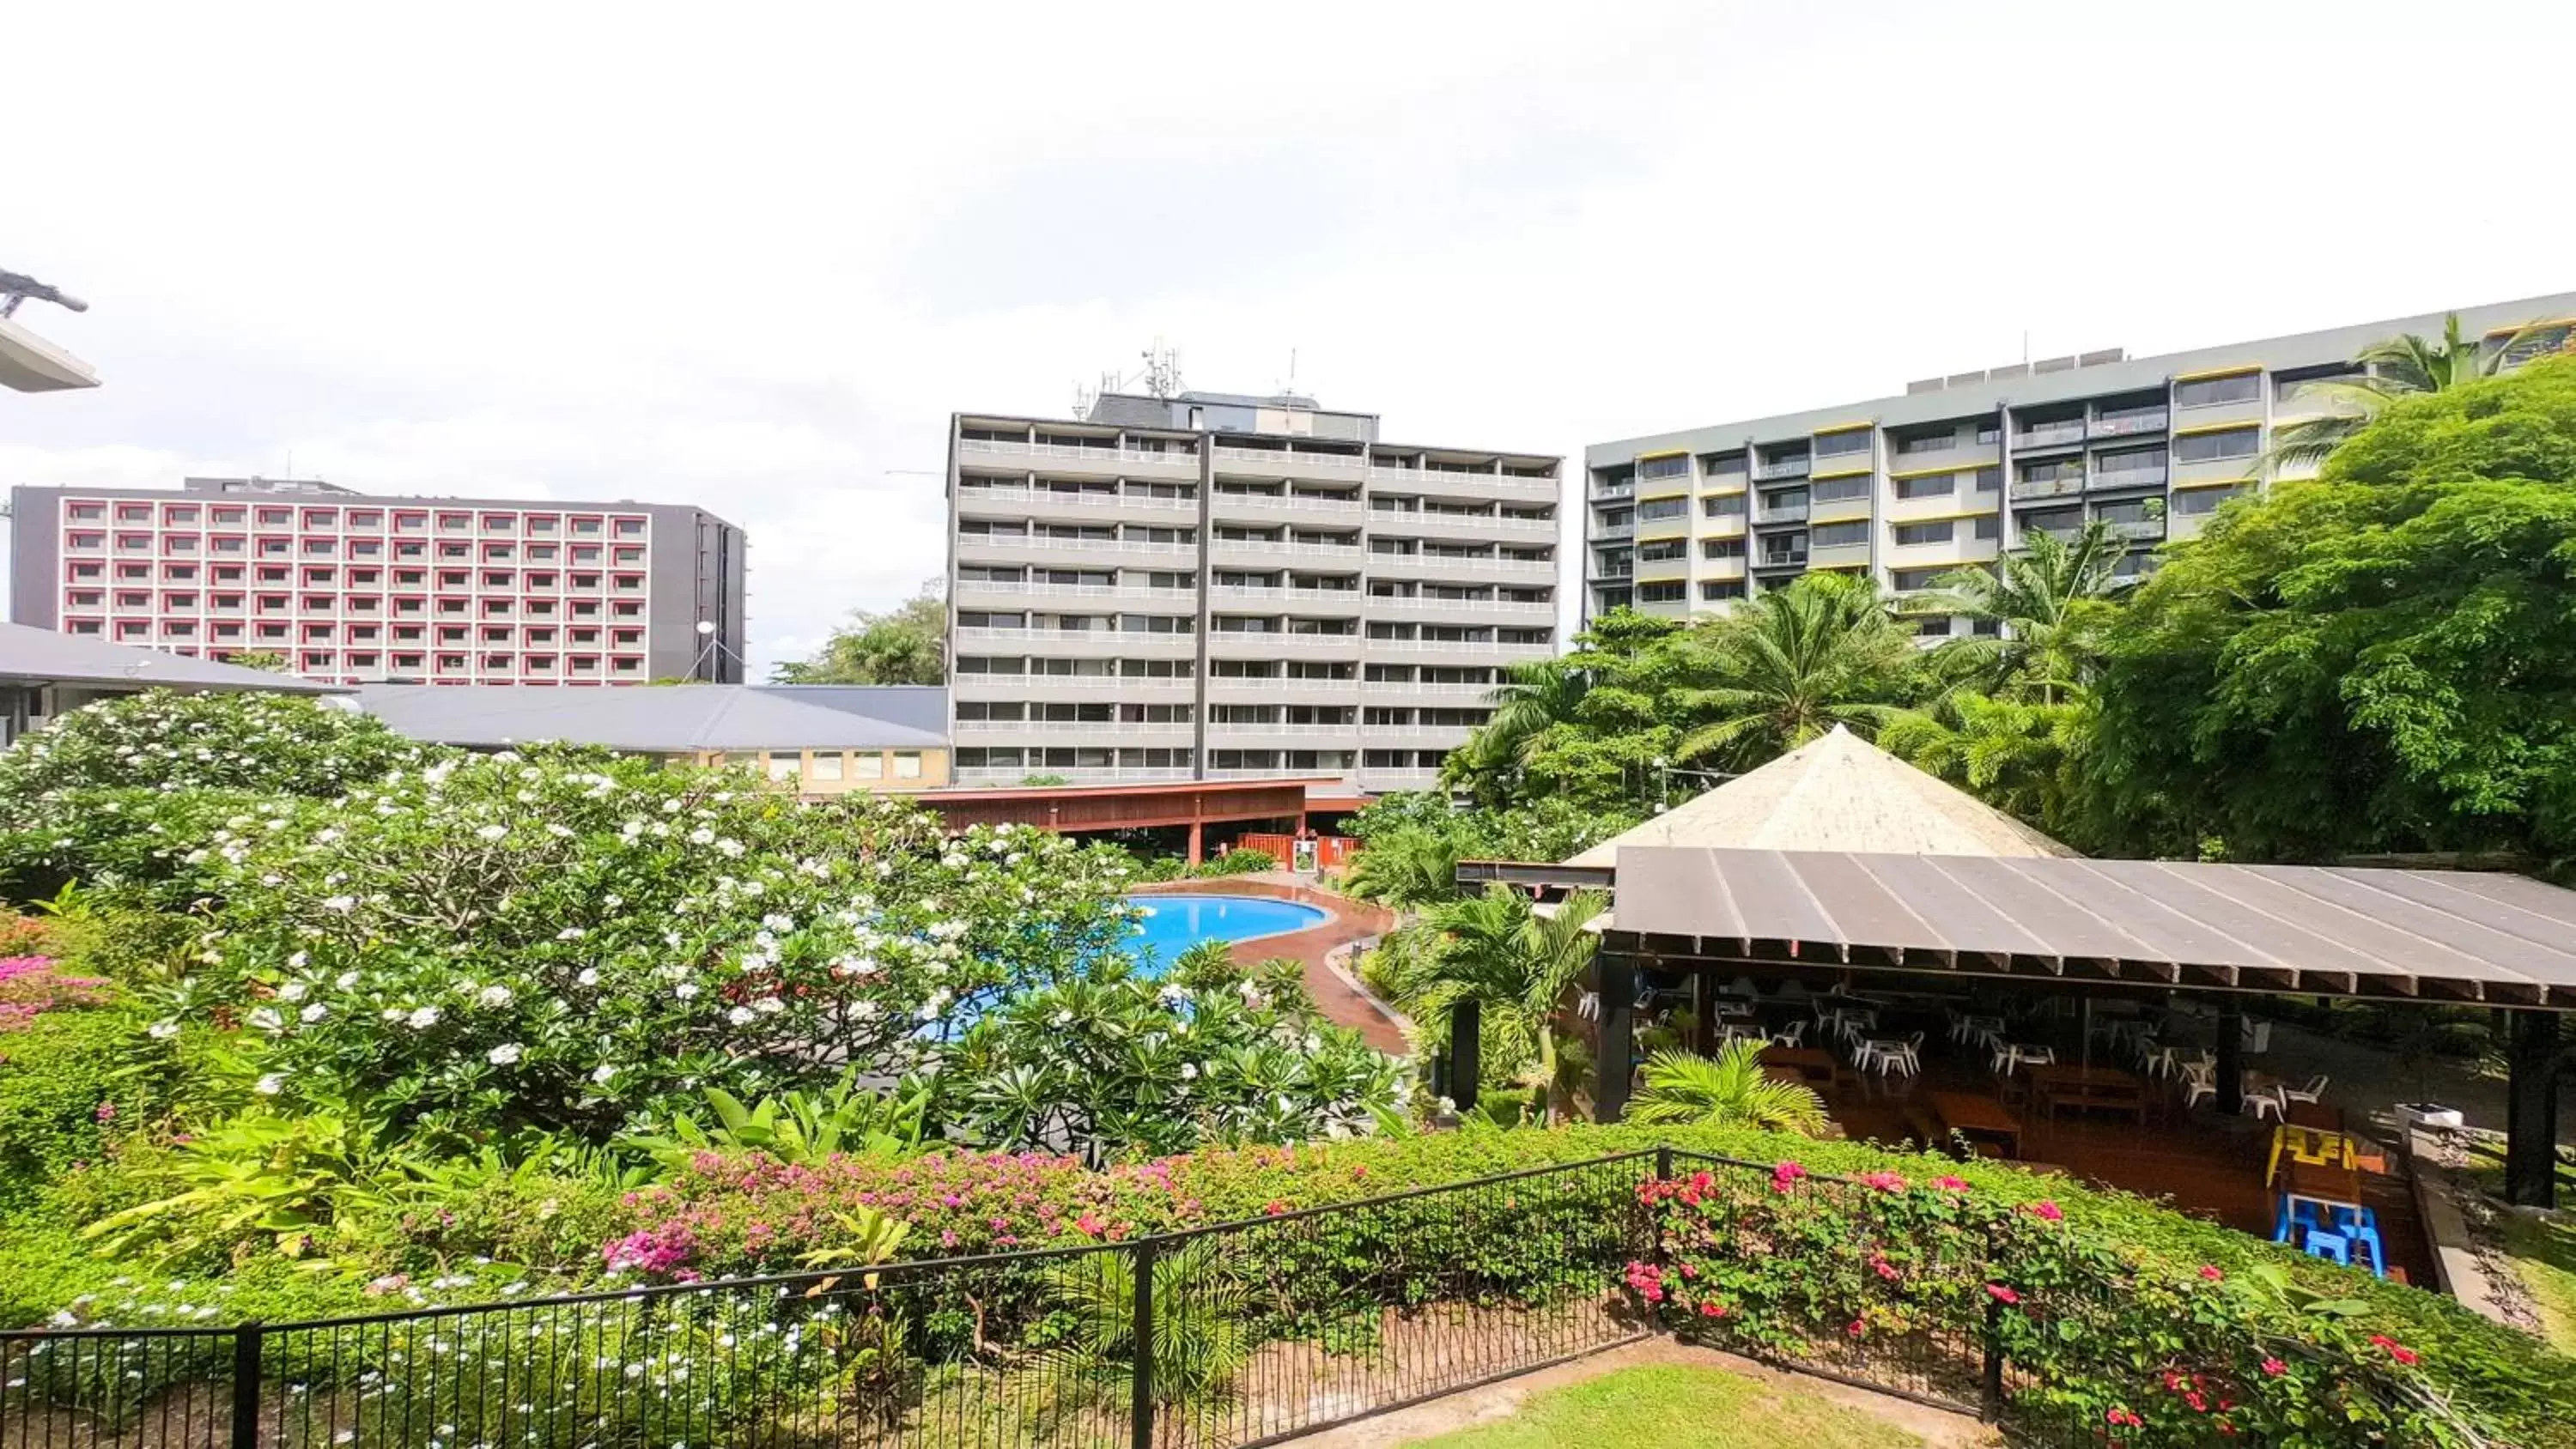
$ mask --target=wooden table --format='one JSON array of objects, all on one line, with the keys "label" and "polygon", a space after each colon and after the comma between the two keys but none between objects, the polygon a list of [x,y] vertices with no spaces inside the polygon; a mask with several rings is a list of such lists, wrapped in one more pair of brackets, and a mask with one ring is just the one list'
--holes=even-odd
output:
[{"label": "wooden table", "polygon": [[2079,1109],[2102,1107],[2131,1112],[2143,1124],[2146,1114],[2146,1097],[2141,1080],[2132,1073],[2114,1068],[2058,1064],[2033,1066],[2028,1075],[2043,1108],[2052,1118],[2059,1104]]},{"label": "wooden table", "polygon": [[2288,1104],[2287,1122],[2291,1125],[2327,1131],[2341,1132],[2345,1126],[2345,1113],[2341,1108],[2320,1102],[2293,1101]]},{"label": "wooden table", "polygon": [[2306,1200],[2343,1208],[2356,1208],[2360,1206],[2359,1172],[2354,1169],[2330,1164],[2323,1165],[2290,1160],[2283,1166],[2280,1176],[2281,1192],[2286,1199]]},{"label": "wooden table", "polygon": [[1760,1058],[1761,1064],[1815,1085],[1829,1085],[1834,1079],[1838,1066],[1836,1059],[1828,1049],[1774,1046],[1762,1051]]},{"label": "wooden table", "polygon": [[1926,1095],[1944,1133],[1953,1132],[1974,1139],[1982,1138],[1999,1142],[2008,1157],[2019,1158],[2021,1125],[2018,1118],[1994,1099],[1963,1092],[1935,1091]]}]

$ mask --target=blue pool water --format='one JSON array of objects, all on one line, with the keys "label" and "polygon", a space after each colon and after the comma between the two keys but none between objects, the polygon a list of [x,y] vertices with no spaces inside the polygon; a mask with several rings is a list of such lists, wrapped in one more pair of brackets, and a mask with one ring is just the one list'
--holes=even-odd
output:
[{"label": "blue pool water", "polygon": [[1205,940],[1236,942],[1306,929],[1325,922],[1328,913],[1313,906],[1266,898],[1219,895],[1133,895],[1126,899],[1148,912],[1132,945],[1139,956],[1166,963],[1191,946]]}]

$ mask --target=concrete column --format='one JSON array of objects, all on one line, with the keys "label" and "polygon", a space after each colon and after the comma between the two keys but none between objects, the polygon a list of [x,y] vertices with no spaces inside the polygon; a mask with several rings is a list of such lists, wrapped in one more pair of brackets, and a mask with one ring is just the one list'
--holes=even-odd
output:
[{"label": "concrete column", "polygon": [[1596,958],[1594,975],[1599,1006],[1599,1025],[1594,1097],[1596,1122],[1617,1122],[1624,1116],[1634,1064],[1633,1018],[1636,977],[1633,963],[1625,956],[1604,950]]},{"label": "concrete column", "polygon": [[2557,1074],[2561,1031],[2558,1013],[2540,1010],[2508,1011],[2508,1133],[2505,1180],[2507,1201],[2519,1206],[2551,1208],[2556,1204]]},{"label": "concrete column", "polygon": [[2234,997],[2225,999],[2219,1011],[2215,1049],[2216,1105],[2223,1114],[2235,1115],[2242,1111],[2243,1039],[2245,1023],[2241,1007]]},{"label": "concrete column", "polygon": [[1197,818],[1193,818],[1189,826],[1187,849],[1187,863],[1192,866],[1197,866],[1203,863],[1203,822]]},{"label": "concrete column", "polygon": [[1478,1102],[1481,1067],[1480,1052],[1481,1006],[1471,998],[1460,1002],[1453,1008],[1448,1037],[1447,1058],[1448,1094],[1462,1116],[1474,1110]]}]

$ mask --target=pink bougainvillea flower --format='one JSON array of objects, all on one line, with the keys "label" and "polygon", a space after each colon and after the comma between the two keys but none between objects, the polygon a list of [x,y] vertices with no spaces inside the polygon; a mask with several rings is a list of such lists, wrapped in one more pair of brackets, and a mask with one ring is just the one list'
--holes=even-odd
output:
[{"label": "pink bougainvillea flower", "polygon": [[2006,1285],[1991,1282],[1985,1285],[1985,1290],[1995,1301],[2007,1305],[2017,1305],[2020,1301],[2020,1295],[2016,1290]]},{"label": "pink bougainvillea flower", "polygon": [[1727,1316],[1728,1310],[1725,1306],[1714,1301],[1703,1301],[1698,1310],[1702,1316],[1710,1318],[1722,1318]]},{"label": "pink bougainvillea flower", "polygon": [[1797,1182],[1809,1175],[1803,1166],[1793,1161],[1783,1161],[1775,1166],[1772,1176],[1772,1186],[1775,1191],[1785,1193],[1790,1192]]},{"label": "pink bougainvillea flower", "polygon": [[1104,1233],[1106,1225],[1100,1218],[1090,1212],[1085,1212],[1076,1218],[1074,1225],[1078,1231],[1089,1237],[1099,1238]]},{"label": "pink bougainvillea flower", "polygon": [[2051,1200],[2044,1200],[2030,1206],[2028,1210],[2035,1216],[2045,1221],[2054,1222],[2062,1221],[2064,1216],[2062,1209]]},{"label": "pink bougainvillea flower", "polygon": [[2266,1376],[2279,1377],[2285,1373],[2287,1366],[2283,1361],[2276,1357],[2266,1357],[2261,1364],[2261,1370]]},{"label": "pink bougainvillea flower", "polygon": [[1856,1318],[1848,1324],[1845,1331],[1850,1338],[1858,1339],[1866,1333],[1866,1324],[1864,1320]]},{"label": "pink bougainvillea flower", "polygon": [[2213,1265],[2203,1265],[2199,1270],[2199,1275],[2203,1280],[2213,1282],[2223,1281],[2225,1275],[2222,1270]]},{"label": "pink bougainvillea flower", "polygon": [[1963,1193],[1971,1191],[1971,1184],[1954,1175],[1944,1175],[1934,1180],[1932,1185],[1936,1188],[1945,1191]]},{"label": "pink bougainvillea flower", "polygon": [[1262,1211],[1269,1216],[1278,1216],[1283,1215],[1291,1211],[1290,1205],[1284,1200],[1274,1199],[1264,1204]]},{"label": "pink bougainvillea flower", "polygon": [[2394,1361],[2401,1365],[2412,1366],[2420,1362],[2420,1354],[2383,1334],[2372,1334],[2369,1341],[2372,1345],[2384,1349]]}]

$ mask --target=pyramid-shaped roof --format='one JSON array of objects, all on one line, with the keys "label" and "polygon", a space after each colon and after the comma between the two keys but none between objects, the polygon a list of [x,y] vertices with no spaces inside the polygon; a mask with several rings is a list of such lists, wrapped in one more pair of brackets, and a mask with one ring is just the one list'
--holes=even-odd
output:
[{"label": "pyramid-shaped roof", "polygon": [[1615,867],[1619,848],[1645,846],[2022,857],[2072,857],[2079,853],[1837,727],[1830,733],[1570,858],[1567,865]]}]

